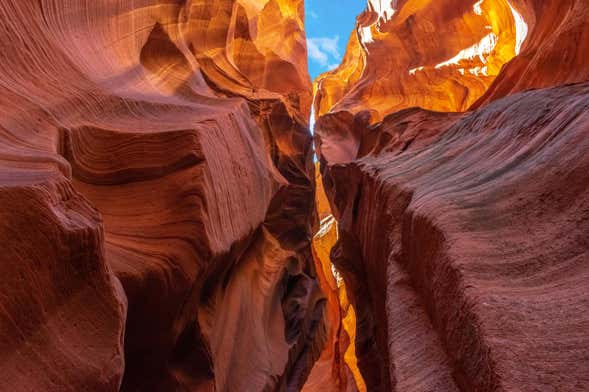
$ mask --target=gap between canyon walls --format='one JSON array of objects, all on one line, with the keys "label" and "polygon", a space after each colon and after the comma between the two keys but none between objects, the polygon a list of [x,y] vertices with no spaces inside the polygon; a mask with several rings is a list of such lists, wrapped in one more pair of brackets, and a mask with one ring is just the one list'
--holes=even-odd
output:
[{"label": "gap between canyon walls", "polygon": [[[359,15],[340,65],[311,82],[308,71],[303,0],[4,0],[0,2],[0,290],[0,391],[195,392],[321,391],[328,392],[579,390],[589,384],[589,297],[589,23],[589,0],[368,0],[366,11]],[[307,129],[311,107],[317,120],[313,136]],[[313,163],[313,140],[317,151],[318,171]]]}]

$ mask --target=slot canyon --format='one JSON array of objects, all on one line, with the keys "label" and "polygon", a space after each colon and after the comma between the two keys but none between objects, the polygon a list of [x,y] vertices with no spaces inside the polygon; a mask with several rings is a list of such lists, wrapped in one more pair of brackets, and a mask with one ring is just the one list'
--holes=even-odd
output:
[{"label": "slot canyon", "polygon": [[400,392],[589,391],[589,0],[356,0],[367,4],[351,26],[342,63],[310,80],[304,0],[0,0],[0,392],[296,392]]}]

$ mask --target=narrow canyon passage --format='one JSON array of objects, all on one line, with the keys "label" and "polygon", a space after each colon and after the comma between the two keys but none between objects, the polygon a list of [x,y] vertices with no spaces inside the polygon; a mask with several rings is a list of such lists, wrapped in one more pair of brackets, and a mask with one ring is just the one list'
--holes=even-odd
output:
[{"label": "narrow canyon passage", "polygon": [[0,391],[54,392],[287,391],[323,392],[582,391],[589,385],[589,120],[589,0],[356,0],[336,4],[297,0],[5,0],[0,3],[0,316]]}]

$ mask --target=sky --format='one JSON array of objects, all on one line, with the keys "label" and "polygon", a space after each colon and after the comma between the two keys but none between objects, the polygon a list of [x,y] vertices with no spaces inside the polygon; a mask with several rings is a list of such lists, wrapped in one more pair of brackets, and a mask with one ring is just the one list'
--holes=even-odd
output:
[{"label": "sky", "polygon": [[305,0],[305,12],[306,24],[309,72],[312,80],[322,73],[335,68],[339,65],[345,52],[348,39],[355,25],[355,18],[366,6],[366,0]]}]

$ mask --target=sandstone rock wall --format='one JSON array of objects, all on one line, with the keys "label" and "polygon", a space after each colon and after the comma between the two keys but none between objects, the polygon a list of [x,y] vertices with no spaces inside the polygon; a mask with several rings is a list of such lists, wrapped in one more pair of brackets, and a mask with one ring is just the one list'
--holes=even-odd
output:
[{"label": "sandstone rock wall", "polygon": [[[325,168],[324,179],[339,224],[339,240],[332,252],[332,260],[343,276],[356,309],[366,309],[358,314],[356,354],[369,390],[538,390],[538,389],[581,390],[586,383],[589,334],[580,326],[586,323],[589,227],[585,223],[589,214],[586,137],[589,131],[587,84],[516,94],[460,118],[435,119],[441,115],[414,108],[387,118],[375,132],[390,135],[373,145],[372,152],[355,162],[334,165]],[[430,121],[414,124],[432,116],[436,137],[428,137]],[[409,122],[412,135],[405,128]]]},{"label": "sandstone rock wall", "polygon": [[311,87],[307,71],[302,1],[263,0],[181,1],[142,0],[138,1],[10,0],[0,3],[0,217],[1,266],[3,279],[0,292],[0,338],[2,390],[19,391],[161,391],[184,390],[253,391],[300,388],[323,344],[323,300],[316,279],[310,244],[314,223],[314,170],[307,122],[311,101]]},{"label": "sandstone rock wall", "polygon": [[[315,141],[331,210],[338,223],[338,237],[330,258],[344,279],[350,302],[356,311],[355,354],[368,391],[446,391],[583,390],[589,381],[589,334],[582,325],[587,324],[589,259],[589,198],[588,157],[589,59],[586,48],[588,30],[587,1],[554,2],[518,1],[457,1],[433,2],[408,0],[395,2],[369,1],[368,11],[360,15],[341,67],[315,81]],[[497,44],[489,54],[437,68],[442,53],[461,53],[491,25],[501,20]],[[437,48],[420,53],[429,26],[439,34],[429,38]],[[488,75],[472,73],[484,58]],[[465,24],[481,19],[481,29],[464,29]],[[469,100],[457,100],[458,91],[468,91]],[[501,57],[500,40],[511,57]],[[527,30],[525,40],[519,40],[524,22]],[[443,34],[454,25],[453,36]]]},{"label": "sandstone rock wall", "polygon": [[[584,390],[589,383],[589,242],[589,2],[585,0],[370,0],[358,19],[341,66],[311,83],[307,72],[302,0],[102,0],[7,0],[0,3],[0,266],[0,391],[443,391]],[[314,173],[312,138],[307,129],[311,105],[317,117],[314,140],[321,173]]]},{"label": "sandstone rock wall", "polygon": [[369,110],[373,122],[382,120],[385,115],[404,108],[415,106],[438,111],[464,111],[483,95],[498,73],[503,65],[519,53],[522,40],[526,34],[517,23],[517,12],[507,0],[466,1],[460,0],[438,1],[409,0],[405,1],[376,1],[369,1],[366,11],[358,16],[356,27],[350,38],[344,59],[340,67],[317,78],[314,88],[316,94],[314,102],[316,115],[320,116],[330,111],[348,111],[352,113]]}]

